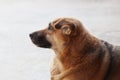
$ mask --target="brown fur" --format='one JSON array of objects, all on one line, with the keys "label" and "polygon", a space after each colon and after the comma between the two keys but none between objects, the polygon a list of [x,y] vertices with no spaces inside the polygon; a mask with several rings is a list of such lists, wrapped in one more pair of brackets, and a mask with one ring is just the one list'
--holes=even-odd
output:
[{"label": "brown fur", "polygon": [[[75,19],[69,18],[60,18],[55,20],[49,24],[49,28],[41,31],[41,30],[36,32],[40,34],[40,35],[45,36],[46,40],[52,45],[51,47],[55,52],[55,58],[53,59],[53,63],[51,69],[51,80],[108,80],[120,80],[120,78],[118,75],[116,79],[113,79],[117,76],[113,76],[111,79],[108,73],[109,70],[111,65],[112,65],[111,60],[112,59],[111,56],[113,55],[109,54],[114,52],[110,52],[110,49],[114,51],[113,49],[111,44],[107,44],[107,43],[98,39],[92,35],[83,27],[82,23]],[[118,49],[114,50],[119,50],[116,52],[120,54],[120,50]],[[120,76],[120,73],[116,72],[113,72],[119,74]],[[119,61],[120,59],[120,55],[119,57],[118,55]],[[117,63],[120,64],[120,61]],[[118,69],[120,72],[120,68]],[[35,43],[37,42],[32,41]],[[118,64],[117,67],[118,66],[120,67]],[[114,53],[116,53],[115,51]]]}]

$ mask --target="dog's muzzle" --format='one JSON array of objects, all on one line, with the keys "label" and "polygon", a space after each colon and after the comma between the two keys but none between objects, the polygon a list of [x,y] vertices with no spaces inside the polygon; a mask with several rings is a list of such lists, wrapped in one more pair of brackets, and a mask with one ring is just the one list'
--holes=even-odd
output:
[{"label": "dog's muzzle", "polygon": [[35,32],[29,35],[33,43],[39,47],[47,48],[51,48],[51,43],[46,39],[45,35],[41,32]]}]

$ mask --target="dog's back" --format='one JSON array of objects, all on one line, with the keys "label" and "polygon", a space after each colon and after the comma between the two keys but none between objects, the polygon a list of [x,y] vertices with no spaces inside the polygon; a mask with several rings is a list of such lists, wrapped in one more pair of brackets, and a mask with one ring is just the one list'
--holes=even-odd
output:
[{"label": "dog's back", "polygon": [[115,46],[105,41],[101,40],[101,41],[104,45],[105,46],[106,46],[109,52],[110,58],[110,64],[109,64],[107,72],[105,76],[104,80],[120,80],[120,46]]},{"label": "dog's back", "polygon": [[109,67],[109,69],[107,73],[106,80],[120,80],[120,46],[114,46],[113,49],[112,48],[110,55],[111,53],[111,62],[109,63],[111,63]]}]

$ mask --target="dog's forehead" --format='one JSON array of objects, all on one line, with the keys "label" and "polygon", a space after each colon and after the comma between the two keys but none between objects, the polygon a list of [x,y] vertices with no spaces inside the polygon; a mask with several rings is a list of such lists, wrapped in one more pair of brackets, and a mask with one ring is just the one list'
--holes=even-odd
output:
[{"label": "dog's forehead", "polygon": [[[60,25],[63,21],[63,19],[57,19],[49,23],[49,27],[51,27],[60,28],[62,26]],[[56,27],[56,26],[57,26],[58,27]]]},{"label": "dog's forehead", "polygon": [[50,22],[49,26],[50,26],[56,29],[61,29],[63,27],[61,26],[67,25],[72,28],[77,28],[81,29],[85,27],[81,27],[83,26],[81,22],[79,20],[72,18],[59,18],[57,19],[56,19]]},{"label": "dog's forehead", "polygon": [[53,26],[58,29],[62,28],[61,27],[61,26],[66,25],[68,25],[72,23],[68,18],[59,18],[49,23],[49,26]]},{"label": "dog's forehead", "polygon": [[64,18],[61,18],[57,19],[52,22],[51,23],[55,25],[59,24],[65,21]]}]

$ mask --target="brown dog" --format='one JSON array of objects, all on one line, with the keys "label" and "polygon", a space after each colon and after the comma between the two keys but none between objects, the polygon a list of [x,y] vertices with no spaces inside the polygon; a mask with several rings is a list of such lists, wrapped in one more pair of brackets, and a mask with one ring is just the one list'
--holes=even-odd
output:
[{"label": "brown dog", "polygon": [[60,18],[55,20],[49,24],[48,28],[47,28],[43,30],[37,31],[31,34],[30,33],[31,40],[32,38],[33,43],[40,47],[47,48],[52,48],[54,51],[56,55],[53,61],[53,65],[51,69],[51,80],[120,80],[120,47],[116,46],[114,46],[106,42],[95,37],[88,32],[83,26],[80,21],[70,18]]}]

